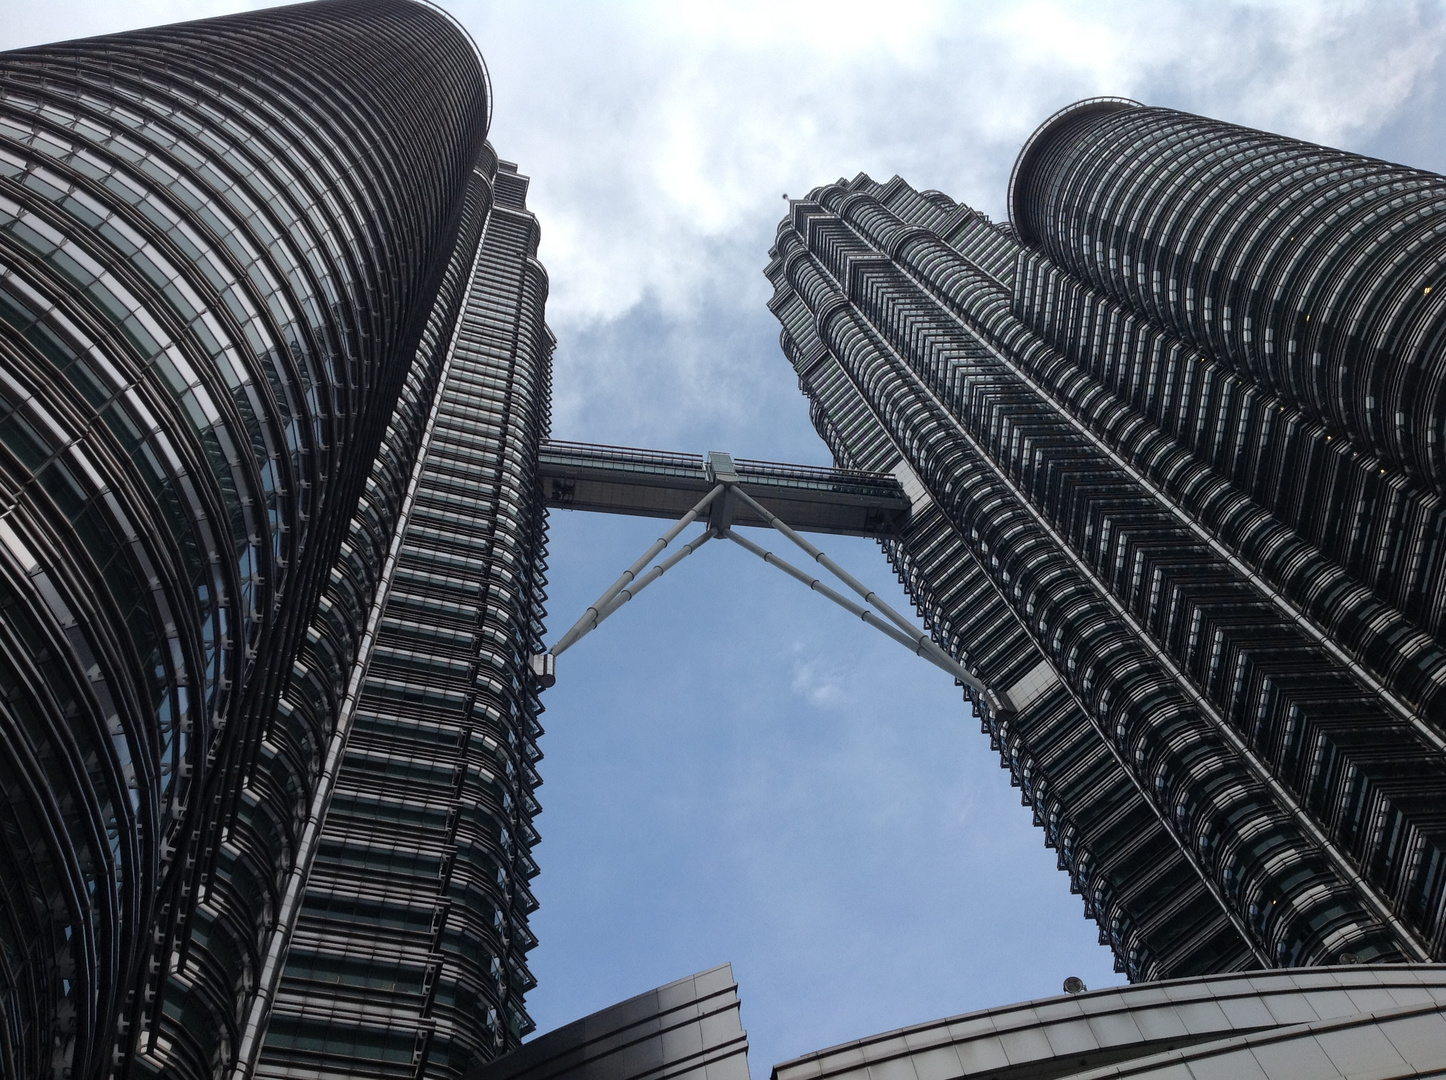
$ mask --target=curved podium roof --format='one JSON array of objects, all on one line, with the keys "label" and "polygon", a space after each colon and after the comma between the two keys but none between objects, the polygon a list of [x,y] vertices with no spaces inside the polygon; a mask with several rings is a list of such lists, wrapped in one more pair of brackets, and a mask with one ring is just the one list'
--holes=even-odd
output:
[{"label": "curved podium roof", "polygon": [[1446,1075],[1446,965],[1360,965],[1335,968],[1292,969],[1145,983],[1007,1006],[900,1029],[817,1052],[775,1066],[771,1080],[1067,1080],[1126,1077],[1183,1080],[1227,1077],[1256,1080],[1361,1080]]}]

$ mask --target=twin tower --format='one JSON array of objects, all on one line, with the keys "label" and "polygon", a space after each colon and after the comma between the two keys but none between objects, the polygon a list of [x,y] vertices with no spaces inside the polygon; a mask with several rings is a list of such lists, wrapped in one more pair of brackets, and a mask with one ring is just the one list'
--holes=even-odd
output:
[{"label": "twin tower", "polygon": [[[0,57],[0,1069],[8,1077],[522,1076],[547,1055],[511,1056],[532,1026],[525,1009],[538,751],[547,506],[567,506],[608,455],[548,444],[551,340],[526,181],[486,143],[492,100],[485,67],[466,33],[439,10],[406,0],[322,2],[13,52]],[[783,345],[840,471],[795,482],[757,463],[734,477],[876,499],[852,531],[878,536],[948,663],[957,665],[985,732],[1131,982],[1191,977],[1207,998],[1235,972],[1318,966],[1328,983],[1411,981],[1423,1023],[1440,1022],[1446,916],[1446,178],[1131,101],[1097,98],[1060,111],[1030,138],[1014,167],[1007,225],[904,181],[842,180],[792,201],[767,264]],[[727,972],[654,995],[649,1016],[732,992]],[[706,489],[715,466],[642,455],[613,473],[696,469]],[[974,1075],[951,1027],[952,1076]]]}]

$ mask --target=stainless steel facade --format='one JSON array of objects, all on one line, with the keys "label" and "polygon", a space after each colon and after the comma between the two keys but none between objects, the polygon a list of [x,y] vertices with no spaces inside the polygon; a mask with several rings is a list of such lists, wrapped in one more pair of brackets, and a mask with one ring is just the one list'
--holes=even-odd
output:
[{"label": "stainless steel facade", "polygon": [[[537,750],[547,503],[658,515],[717,479],[690,456],[554,445],[545,458],[552,344],[526,180],[486,144],[491,92],[476,48],[444,14],[410,0],[323,0],[314,4],[15,52],[0,60],[0,1076],[458,1077],[517,1047],[526,1032]],[[999,227],[940,194],[858,177],[793,203],[769,267],[784,344],[839,465],[866,475],[740,461],[738,474],[820,529],[878,535],[940,643],[998,693],[978,703],[984,728],[1132,980],[1251,967],[1446,957],[1446,729],[1443,288],[1446,180],[1135,103],[1098,100],[1061,112],[1029,141],[1011,180],[1012,227]],[[703,1057],[669,1044],[656,1066],[740,1075],[746,1070],[731,975],[693,986]]]},{"label": "stainless steel facade", "polygon": [[1446,227],[1443,178],[1179,113],[1112,100],[1080,103],[1049,120],[1024,148],[1011,183],[1011,226],[999,226],[943,195],[861,177],[821,188],[790,206],[768,268],[784,342],[820,430],[841,466],[911,472],[925,495],[909,532],[884,546],[939,640],[1008,700],[978,703],[983,725],[1123,970],[1136,980],[1250,967],[1446,957],[1446,794],[1441,467],[1443,353],[1437,343]]},{"label": "stainless steel facade", "polygon": [[[538,445],[547,428],[552,340],[542,318],[548,281],[535,257],[539,226],[524,204],[527,181],[505,162],[495,173],[495,198],[435,395],[403,504],[404,522],[373,599],[374,644],[355,701],[329,699],[306,650],[280,709],[340,714],[335,785],[313,847],[297,864],[298,901],[289,942],[278,939],[272,950],[284,966],[269,1017],[264,998],[250,1006],[266,1038],[254,1075],[262,1077],[455,1077],[515,1046],[532,1027],[522,997],[534,984],[525,956],[535,942],[526,923],[536,904],[526,882],[538,872],[531,858],[540,705],[526,659],[542,649],[546,509],[536,474]],[[313,624],[317,637],[352,624],[339,595]]]},{"label": "stainless steel facade", "polygon": [[[265,1068],[285,1075],[287,1055],[314,1071],[349,1031],[356,1076],[373,1067],[366,1016],[347,1010],[389,978],[411,1020],[400,1070],[410,1076],[425,1057],[455,1069],[513,1043],[524,1028],[531,793],[538,704],[522,663],[540,633],[542,513],[529,472],[547,422],[549,338],[541,320],[546,281],[534,260],[536,225],[521,206],[526,184],[485,145],[491,92],[474,44],[439,10],[403,0],[326,0],[313,4],[19,51],[0,57],[0,833],[0,1068],[4,1076],[221,1075],[254,1061],[274,1005]],[[319,1001],[331,993],[334,1043],[313,1047],[297,986]],[[403,831],[418,851],[408,867],[386,845]],[[425,721],[422,696],[444,694],[450,710]],[[452,566],[473,588],[439,588]]]}]

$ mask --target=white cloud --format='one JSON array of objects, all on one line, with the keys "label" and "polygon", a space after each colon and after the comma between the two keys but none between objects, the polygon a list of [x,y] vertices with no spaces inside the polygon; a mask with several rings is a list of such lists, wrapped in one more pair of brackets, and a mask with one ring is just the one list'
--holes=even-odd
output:
[{"label": "white cloud", "polygon": [[[572,352],[601,327],[647,305],[681,344],[671,362],[683,368],[701,362],[723,323],[759,321],[768,290],[759,273],[783,206],[780,196],[863,170],[883,179],[897,172],[919,187],[937,187],[999,218],[1009,169],[1027,134],[1055,108],[1085,95],[1122,94],[1342,145],[1357,142],[1401,106],[1441,58],[1443,29],[1439,5],[1339,3],[1097,3],[1029,0],[1010,4],[893,3],[884,14],[875,5],[794,3],[571,5],[454,5],[488,55],[498,93],[493,142],[534,177],[532,202],[544,224],[543,252],[554,285],[549,316],[561,339],[559,375],[601,362],[603,384],[647,386],[625,354],[600,359]],[[690,392],[683,374],[664,388],[667,413],[748,412],[747,384]],[[556,413],[558,431],[582,435],[599,417],[596,397],[591,421],[564,399]]]},{"label": "white cloud", "polygon": [[[793,693],[803,698],[816,708],[836,710],[845,705],[849,699],[844,687],[842,666],[834,659],[815,655],[797,656],[793,659],[791,688]],[[795,653],[801,651],[795,646]]]}]

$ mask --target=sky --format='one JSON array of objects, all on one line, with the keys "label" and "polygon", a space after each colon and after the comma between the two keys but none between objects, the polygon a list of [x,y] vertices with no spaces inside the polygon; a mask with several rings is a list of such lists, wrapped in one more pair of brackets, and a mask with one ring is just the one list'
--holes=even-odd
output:
[{"label": "sky", "polygon": [[[541,222],[555,354],[554,437],[818,464],[829,462],[778,342],[762,268],[788,196],[860,171],[943,191],[1001,220],[1009,170],[1024,139],[1054,110],[1084,96],[1117,94],[1446,172],[1446,7],[1442,3],[1252,2],[837,2],[565,4],[446,2],[479,43],[495,86],[492,144],[533,179],[529,201]],[[542,1031],[684,975],[730,960],[739,982],[754,1077],[786,1058],[898,1026],[1058,992],[1069,974],[1096,988],[1122,981],[950,678],[731,545],[710,544],[566,654],[545,700],[536,931],[530,1010]],[[551,521],[549,627],[555,639],[658,534],[658,522],[560,512]],[[0,0],[0,49],[243,9],[231,0]],[[827,537],[821,546],[901,609],[907,602],[874,543]]]}]

